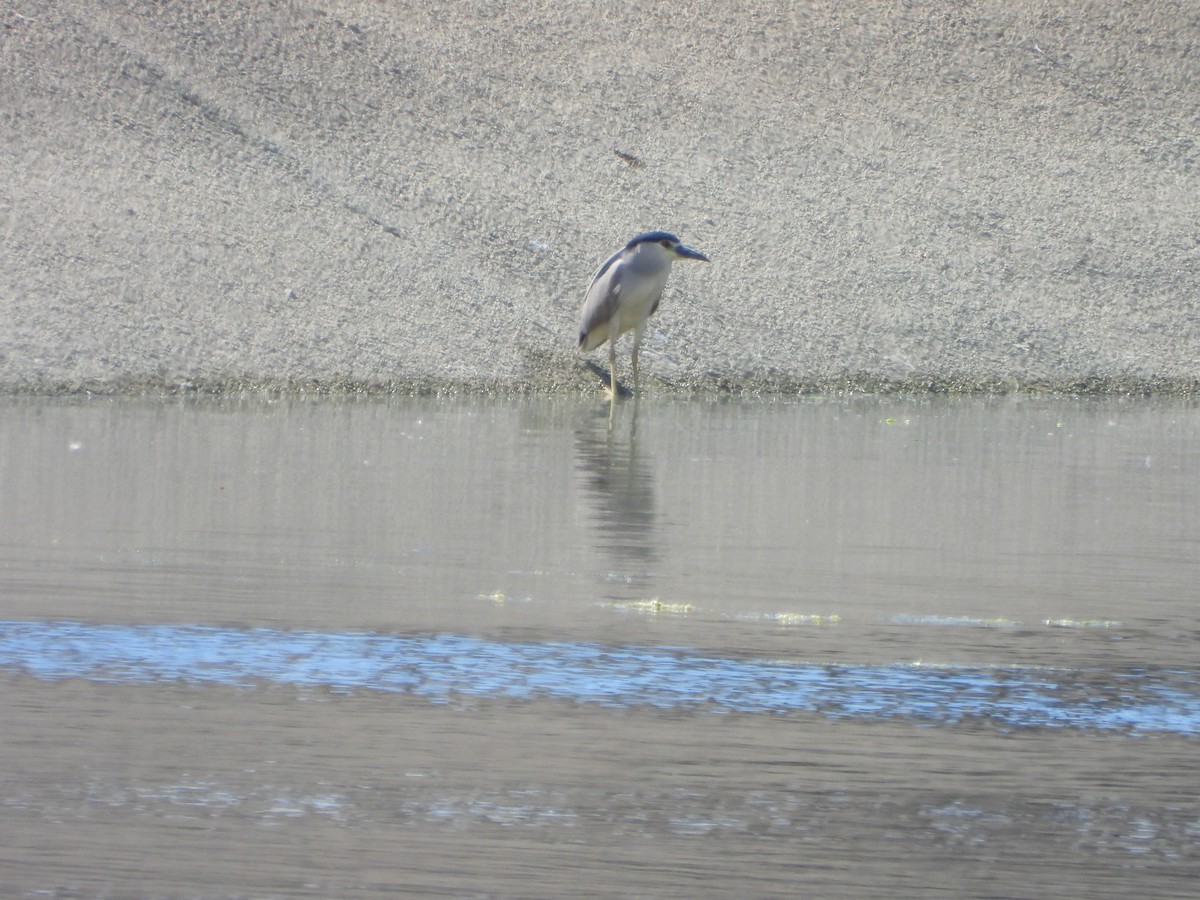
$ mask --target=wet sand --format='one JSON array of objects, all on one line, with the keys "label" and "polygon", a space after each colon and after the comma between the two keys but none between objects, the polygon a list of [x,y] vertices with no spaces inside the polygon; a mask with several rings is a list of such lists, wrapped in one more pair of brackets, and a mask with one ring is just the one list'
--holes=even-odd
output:
[{"label": "wet sand", "polygon": [[584,4],[397,7],[320,0],[308,5],[33,2],[0,12],[0,389],[14,391],[580,392],[600,389],[573,349],[578,304],[595,266],[635,232],[670,229],[712,257],[713,265],[678,267],[644,347],[648,391],[981,390],[1192,392],[1200,382],[1198,160],[1200,58],[1190,52],[1198,25],[1195,5],[1101,2],[1067,13],[1025,0],[949,8],[938,2],[755,6],[717,2],[686,10]]},{"label": "wet sand", "polygon": [[6,726],[23,741],[0,777],[8,801],[1,827],[6,892],[23,896],[340,897],[440,896],[559,897],[583,892],[596,897],[866,897],[1188,897],[1197,873],[1193,838],[1195,805],[1186,801],[1195,743],[1176,738],[1136,742],[1054,731],[997,735],[984,729],[932,730],[894,722],[859,723],[605,711],[549,703],[434,706],[370,695],[295,694],[279,689],[203,691],[181,684],[128,689],[87,683],[41,684],[10,685],[23,702],[6,707]]}]

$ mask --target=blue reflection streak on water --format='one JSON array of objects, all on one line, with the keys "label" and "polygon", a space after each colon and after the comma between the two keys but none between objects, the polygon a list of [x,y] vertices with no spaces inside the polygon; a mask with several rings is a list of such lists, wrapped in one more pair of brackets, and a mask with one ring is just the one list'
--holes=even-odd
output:
[{"label": "blue reflection streak on water", "polygon": [[671,648],[612,647],[576,642],[510,643],[456,635],[400,636],[375,633],[331,633],[161,625],[120,626],[61,622],[0,622],[0,667],[50,681],[73,677],[104,682],[156,683],[177,681],[246,686],[262,682],[340,690],[366,689],[407,693],[441,703],[461,695],[521,699],[551,698],[583,703],[746,712],[814,712],[833,717],[906,718],[930,724],[953,724],[975,716],[1005,727],[1056,727],[1143,732],[1200,733],[1200,692],[1197,673],[1116,672],[890,665],[818,665],[720,657]]}]

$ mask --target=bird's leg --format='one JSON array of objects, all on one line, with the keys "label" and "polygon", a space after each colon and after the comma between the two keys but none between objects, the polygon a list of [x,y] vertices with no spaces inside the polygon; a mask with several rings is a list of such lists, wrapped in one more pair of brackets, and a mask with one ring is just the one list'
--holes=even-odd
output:
[{"label": "bird's leg", "polygon": [[609,347],[610,369],[610,388],[613,402],[615,403],[618,391],[617,382],[616,355],[616,341],[615,332],[610,332]]},{"label": "bird's leg", "polygon": [[609,344],[610,370],[610,407],[608,421],[608,429],[611,431],[614,425],[618,393],[616,371],[616,354],[615,349],[616,341],[615,337],[610,337]]},{"label": "bird's leg", "polygon": [[632,354],[631,363],[635,396],[640,396],[638,357],[640,344],[645,327],[639,326],[634,331]]}]

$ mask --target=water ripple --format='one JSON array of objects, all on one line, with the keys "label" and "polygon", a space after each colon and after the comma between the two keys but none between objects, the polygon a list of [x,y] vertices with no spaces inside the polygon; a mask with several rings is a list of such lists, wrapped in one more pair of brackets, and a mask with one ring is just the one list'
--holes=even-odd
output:
[{"label": "water ripple", "polygon": [[392,691],[444,702],[463,695],[528,700],[545,698],[584,703],[760,713],[810,712],[832,717],[905,718],[928,724],[953,724],[978,718],[1005,728],[1032,727],[1200,734],[1200,680],[1195,672],[1151,670],[1076,670],[905,665],[825,665],[704,655],[681,648],[616,647],[576,642],[512,643],[455,635],[400,636],[378,633],[339,633],[163,625],[95,625],[72,622],[0,622],[0,668],[47,680],[73,678],[120,683],[187,682],[248,685],[264,682],[316,688]]}]

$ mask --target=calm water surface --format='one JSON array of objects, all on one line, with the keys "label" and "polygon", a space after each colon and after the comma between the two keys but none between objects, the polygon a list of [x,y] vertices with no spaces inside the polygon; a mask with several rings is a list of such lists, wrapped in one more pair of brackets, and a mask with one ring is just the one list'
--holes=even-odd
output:
[{"label": "calm water surface", "polygon": [[1200,409],[1188,402],[1148,401],[924,400],[871,398],[764,403],[647,401],[622,405],[610,429],[606,405],[592,401],[193,402],[0,400],[0,894],[16,896],[561,896],[573,894],[659,896],[1192,897],[1200,870]]}]

